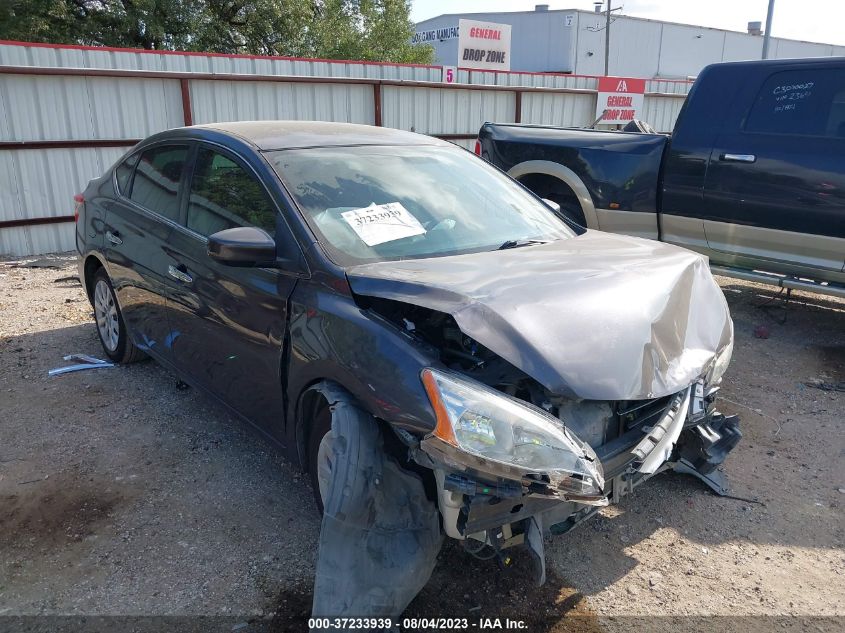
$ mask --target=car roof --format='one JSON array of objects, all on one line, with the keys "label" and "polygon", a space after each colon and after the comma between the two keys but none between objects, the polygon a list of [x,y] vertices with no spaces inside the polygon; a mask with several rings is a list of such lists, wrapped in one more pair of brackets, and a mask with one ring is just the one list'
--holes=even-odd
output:
[{"label": "car roof", "polygon": [[450,144],[437,138],[396,129],[357,124],[307,121],[244,121],[215,123],[193,126],[193,128],[213,130],[240,137],[254,145],[260,150],[268,150],[336,146],[379,145],[430,145],[449,146]]}]

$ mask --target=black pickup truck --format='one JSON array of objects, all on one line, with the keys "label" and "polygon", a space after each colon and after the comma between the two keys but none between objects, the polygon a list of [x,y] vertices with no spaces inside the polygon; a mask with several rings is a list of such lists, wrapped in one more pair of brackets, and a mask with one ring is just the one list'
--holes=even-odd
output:
[{"label": "black pickup truck", "polygon": [[704,69],[693,86],[680,113],[672,135],[484,123],[475,151],[541,196],[558,204],[565,215],[589,228],[641,236],[681,245],[709,256],[714,272],[778,285],[845,296],[845,58],[795,59],[714,64]]}]

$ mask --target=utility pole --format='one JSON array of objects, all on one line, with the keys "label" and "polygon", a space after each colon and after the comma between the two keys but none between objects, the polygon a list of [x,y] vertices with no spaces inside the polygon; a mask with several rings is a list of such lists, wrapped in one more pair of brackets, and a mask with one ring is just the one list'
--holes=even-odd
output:
[{"label": "utility pole", "polygon": [[769,0],[767,16],[762,51],[762,59],[768,59],[769,46],[770,42],[770,34],[771,34],[775,0]]},{"label": "utility pole", "polygon": [[[611,10],[611,4],[612,0],[607,0],[606,20],[605,37],[605,52],[604,75],[609,76],[609,65],[610,43]],[[771,9],[774,0],[770,0],[770,13],[772,9]],[[764,43],[764,58],[765,56],[765,45]],[[768,34],[768,26],[767,28],[767,36]]]}]

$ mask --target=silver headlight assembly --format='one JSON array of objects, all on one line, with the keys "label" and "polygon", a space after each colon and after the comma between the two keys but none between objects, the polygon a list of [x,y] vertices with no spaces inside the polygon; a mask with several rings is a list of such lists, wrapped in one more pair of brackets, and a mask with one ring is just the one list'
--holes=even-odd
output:
[{"label": "silver headlight assembly", "polygon": [[592,448],[572,433],[556,418],[538,408],[455,373],[426,368],[422,373],[423,384],[436,414],[436,429],[423,441],[422,448],[434,458],[456,469],[475,471],[489,477],[517,480],[530,487],[537,483],[545,491],[563,499],[593,503],[603,501],[604,477],[602,467]]}]

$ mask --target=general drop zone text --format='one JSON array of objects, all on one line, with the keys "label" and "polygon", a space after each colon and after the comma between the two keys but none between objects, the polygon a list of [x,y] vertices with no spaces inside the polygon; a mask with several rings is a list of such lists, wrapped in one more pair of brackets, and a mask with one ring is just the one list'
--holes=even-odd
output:
[{"label": "general drop zone text", "polygon": [[463,60],[468,61],[482,61],[492,63],[505,64],[506,51],[486,50],[480,49],[466,48],[463,52]]}]

